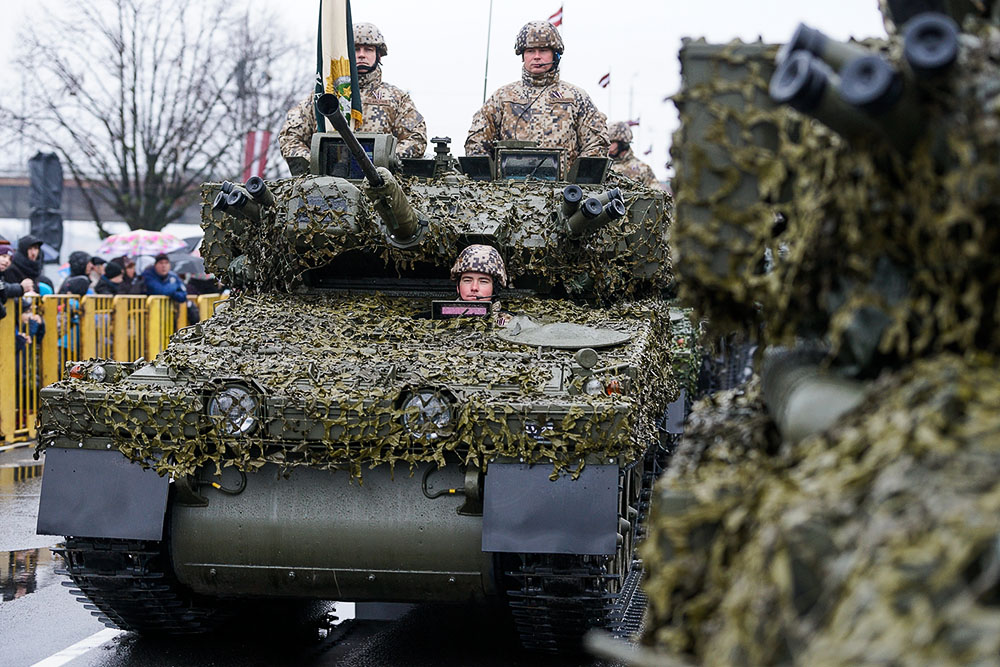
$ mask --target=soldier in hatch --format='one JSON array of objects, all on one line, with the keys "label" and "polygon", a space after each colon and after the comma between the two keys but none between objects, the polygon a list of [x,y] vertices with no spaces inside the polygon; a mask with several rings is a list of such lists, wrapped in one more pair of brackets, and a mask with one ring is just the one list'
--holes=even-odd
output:
[{"label": "soldier in hatch", "polygon": [[609,135],[610,145],[608,154],[613,160],[611,169],[615,172],[649,187],[659,188],[659,184],[651,167],[637,158],[631,150],[632,133],[627,123],[623,122],[616,122],[609,127]]},{"label": "soldier in hatch", "polygon": [[[391,134],[397,139],[396,155],[402,158],[418,158],[424,155],[427,142],[427,132],[424,118],[415,107],[408,93],[397,87],[382,81],[381,58],[387,55],[387,48],[380,30],[372,23],[358,23],[353,26],[356,59],[363,110],[363,123],[357,131]],[[278,137],[280,150],[294,176],[308,172],[312,136],[317,128],[314,102],[315,96],[312,94],[290,110]]]},{"label": "soldier in hatch", "polygon": [[451,270],[451,279],[456,282],[459,299],[463,301],[487,301],[491,303],[490,312],[499,326],[504,326],[509,322],[511,315],[502,309],[499,299],[499,289],[507,286],[507,276],[504,263],[498,251],[493,246],[476,244],[468,246],[462,250]]},{"label": "soldier in hatch", "polygon": [[586,92],[579,87],[560,81],[558,66],[565,46],[555,26],[546,21],[533,21],[523,26],[516,39],[515,52],[523,61],[521,81],[508,84],[498,89],[475,114],[465,144],[466,156],[493,155],[498,140],[533,140],[544,148],[559,148],[564,150],[562,173],[563,177],[579,156],[603,157],[607,155],[608,143],[606,116],[598,110]]}]

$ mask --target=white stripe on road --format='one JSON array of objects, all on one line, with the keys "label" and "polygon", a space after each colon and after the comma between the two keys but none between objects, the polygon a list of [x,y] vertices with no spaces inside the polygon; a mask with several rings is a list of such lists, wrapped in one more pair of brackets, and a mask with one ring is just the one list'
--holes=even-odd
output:
[{"label": "white stripe on road", "polygon": [[123,633],[117,629],[109,628],[98,632],[78,642],[59,652],[32,665],[31,667],[59,667],[67,663]]}]

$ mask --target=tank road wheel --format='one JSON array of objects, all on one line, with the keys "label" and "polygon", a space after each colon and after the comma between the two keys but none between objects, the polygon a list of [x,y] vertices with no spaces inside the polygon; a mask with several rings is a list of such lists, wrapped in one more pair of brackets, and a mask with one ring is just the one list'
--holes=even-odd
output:
[{"label": "tank road wheel", "polygon": [[74,594],[86,596],[91,612],[107,625],[148,635],[170,635],[204,633],[214,629],[232,614],[212,600],[201,601],[176,580],[170,567],[163,542],[66,537],[65,546],[55,551],[60,552],[66,567],[59,572],[69,575],[72,581],[63,584],[75,588]]},{"label": "tank road wheel", "polygon": [[643,459],[621,471],[619,483],[619,545],[615,554],[602,556],[565,554],[504,554],[500,560],[507,600],[522,644],[528,650],[559,652],[578,652],[582,650],[582,637],[591,628],[606,629],[619,638],[638,633],[647,599],[639,587],[643,567],[634,550],[643,532],[652,487],[663,468],[665,451],[655,444]]}]

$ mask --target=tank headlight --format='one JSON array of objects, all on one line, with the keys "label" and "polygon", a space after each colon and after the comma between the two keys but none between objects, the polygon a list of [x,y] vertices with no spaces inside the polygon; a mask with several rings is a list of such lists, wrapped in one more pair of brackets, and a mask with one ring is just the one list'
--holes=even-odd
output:
[{"label": "tank headlight", "polygon": [[237,385],[230,385],[216,392],[210,399],[207,406],[208,416],[221,418],[221,429],[227,435],[246,435],[254,429],[257,423],[257,413],[259,406],[259,401],[256,396],[247,389]]},{"label": "tank headlight", "polygon": [[423,440],[432,440],[446,434],[453,418],[451,402],[441,392],[431,389],[421,389],[415,391],[403,401],[401,406],[403,411],[402,420],[403,424],[413,437]]},{"label": "tank headlight", "polygon": [[89,370],[88,375],[88,379],[95,382],[103,382],[107,376],[107,372],[104,366],[96,365]]},{"label": "tank headlight", "polygon": [[586,380],[583,385],[583,390],[585,394],[594,395],[603,394],[605,391],[605,386],[597,377],[591,377]]}]

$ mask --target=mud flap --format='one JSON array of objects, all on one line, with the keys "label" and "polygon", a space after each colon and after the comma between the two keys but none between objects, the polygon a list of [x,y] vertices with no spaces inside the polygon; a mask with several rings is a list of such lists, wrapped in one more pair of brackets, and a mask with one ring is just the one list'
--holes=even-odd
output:
[{"label": "mud flap", "polygon": [[619,468],[615,465],[587,465],[576,480],[567,475],[560,475],[554,482],[549,479],[552,469],[551,465],[502,464],[490,463],[485,478],[482,549],[488,552],[589,554],[613,554],[617,549]]},{"label": "mud flap", "polygon": [[169,479],[132,463],[118,451],[50,448],[46,450],[36,530],[37,534],[81,537],[150,540],[162,540]]}]

